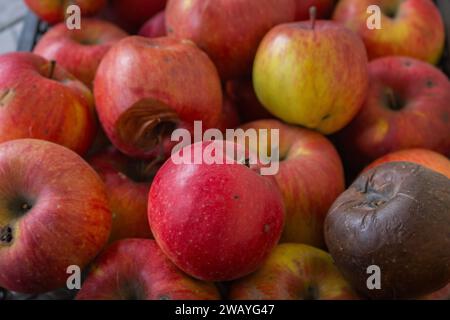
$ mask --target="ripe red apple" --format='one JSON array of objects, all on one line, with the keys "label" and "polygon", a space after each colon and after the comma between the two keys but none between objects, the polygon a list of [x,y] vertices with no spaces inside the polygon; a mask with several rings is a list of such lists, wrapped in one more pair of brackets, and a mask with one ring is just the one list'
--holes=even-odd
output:
[{"label": "ripe red apple", "polygon": [[110,13],[112,20],[125,29],[133,33],[137,32],[147,20],[154,16],[159,12],[165,8],[167,0],[111,0],[110,7]]},{"label": "ripe red apple", "polygon": [[[443,51],[445,38],[444,25],[439,11],[433,2],[429,0],[340,0],[334,13],[333,19],[344,24],[361,36],[366,46],[370,59],[392,55],[409,56],[432,63],[437,63]],[[368,20],[371,14],[366,12],[370,5],[377,5],[382,12],[380,29],[368,29]]]},{"label": "ripe red apple", "polygon": [[61,23],[51,28],[38,42],[33,52],[49,60],[55,60],[68,71],[74,75],[86,85],[91,87],[99,64],[106,53],[115,42],[127,36],[124,31],[112,24],[103,20],[84,18],[82,29],[69,30],[65,23]]},{"label": "ripe red apple", "polygon": [[177,127],[193,126],[193,120],[201,120],[205,129],[217,126],[222,112],[222,94],[220,80],[213,64],[206,54],[200,50],[191,41],[172,38],[161,38],[151,39],[135,36],[122,39],[110,49],[100,64],[94,84],[95,99],[100,120],[109,138],[119,150],[131,156],[148,157],[155,153],[155,148]]},{"label": "ripe red apple", "polygon": [[30,9],[37,15],[42,19],[52,24],[60,22],[64,20],[66,15],[66,10],[69,5],[76,5],[80,7],[83,16],[89,16],[94,15],[100,11],[106,4],[108,0],[48,0],[44,1],[40,0],[25,0],[25,2]]},{"label": "ripe red apple", "polygon": [[263,139],[259,142],[259,147],[267,153],[272,148],[279,147],[280,157],[279,170],[275,178],[283,196],[286,214],[284,231],[281,240],[285,242],[302,243],[318,247],[324,247],[323,228],[323,223],[328,210],[335,200],[345,189],[344,173],[340,157],[332,144],[322,135],[310,130],[284,124],[276,120],[261,120],[244,125],[242,129],[258,129],[279,130],[279,144]]},{"label": "ripe red apple", "polygon": [[116,242],[103,253],[96,261],[77,296],[77,300],[206,300],[219,300],[220,296],[214,284],[194,280],[177,269],[163,253],[153,240],[137,239],[127,239]]},{"label": "ripe red apple", "polygon": [[66,148],[46,141],[30,139],[23,139],[0,143],[0,286],[15,291],[26,293],[43,293],[64,286],[68,277],[67,268],[73,264],[83,268],[92,260],[107,242],[111,227],[111,216],[103,183],[93,169],[78,155]]},{"label": "ripe red apple", "polygon": [[294,21],[295,13],[295,0],[261,0],[257,1],[239,0],[194,0],[190,1],[180,0],[169,0],[166,9],[166,22],[168,34],[192,40],[209,55],[217,67],[222,78],[229,79],[249,74],[258,45],[266,33],[274,26],[280,23]]},{"label": "ripe red apple", "polygon": [[88,88],[58,65],[34,54],[18,52],[0,55],[0,142],[23,138],[33,138],[51,141],[69,148],[80,154],[84,154],[90,146],[94,138],[96,129],[96,122],[92,94]]},{"label": "ripe red apple", "polygon": [[324,134],[331,134],[345,127],[358,112],[367,92],[368,80],[366,51],[362,42],[357,35],[339,24],[329,21],[316,21],[312,11],[311,21],[283,24],[275,27],[265,36],[258,49],[253,68],[253,84],[257,95],[260,101],[272,114],[288,123],[299,125],[316,130]]},{"label": "ripe red apple", "polygon": [[226,129],[233,129],[238,127],[241,123],[240,116],[237,109],[236,105],[233,103],[229,97],[225,95],[224,97],[223,106],[223,110],[221,116],[221,120],[219,126],[218,125],[220,131],[221,130],[224,134],[226,131]]},{"label": "ripe red apple", "polygon": [[295,20],[297,21],[308,20],[310,15],[310,11],[309,11],[311,7],[316,7],[317,13],[317,19],[326,19],[330,17],[334,7],[335,0],[296,0],[297,4],[296,5],[296,16]]},{"label": "ripe red apple", "polygon": [[138,33],[139,35],[150,38],[154,38],[166,36],[167,32],[166,34],[165,10],[163,10],[151,18],[143,25]]},{"label": "ripe red apple", "polygon": [[262,105],[259,101],[254,90],[253,85],[251,79],[241,78],[243,79],[239,79],[231,80],[226,82],[226,93],[230,100],[235,104],[241,118],[245,122],[253,121],[263,119],[268,119],[273,117]]},{"label": "ripe red apple", "polygon": [[274,249],[269,257],[258,271],[242,279],[239,279],[232,283],[229,296],[230,300],[349,300],[358,299],[351,287],[345,280],[335,266],[332,257],[327,253],[319,249],[302,244],[290,244],[286,243],[278,246]]},{"label": "ripe red apple", "polygon": [[374,160],[388,153],[402,149],[415,148],[423,148],[433,150],[448,156],[450,152],[450,111],[449,107],[450,95],[450,82],[442,72],[430,64],[412,58],[400,57],[385,57],[373,61],[369,64],[370,82],[370,89],[363,106],[355,119],[338,135],[337,139],[342,150],[344,161],[353,167],[360,169]]},{"label": "ripe red apple", "polygon": [[[200,142],[183,148],[178,154],[186,155],[190,151],[193,158],[196,153],[207,153],[209,149],[218,148],[215,153],[222,164],[203,162],[199,165],[189,161],[177,164],[173,156],[164,164],[155,177],[150,190],[148,214],[151,227],[155,238],[162,250],[181,270],[198,279],[210,281],[221,281],[232,280],[246,275],[256,270],[267,257],[280,238],[284,219],[283,200],[274,180],[266,176],[261,176],[256,172],[225,153],[219,153],[223,141],[216,140],[212,142]],[[226,149],[238,146],[231,142],[225,142]]]},{"label": "ripe red apple", "polygon": [[110,148],[92,157],[89,162],[93,168],[97,171],[105,184],[109,202],[112,213],[112,229],[110,237],[110,242],[121,239],[130,238],[152,238],[147,216],[147,208],[148,194],[151,182],[156,172],[157,166],[153,166],[152,163],[131,159],[123,155],[113,148]]},{"label": "ripe red apple", "polygon": [[390,153],[378,159],[366,167],[365,171],[369,170],[384,163],[389,162],[394,162],[403,161],[416,163],[426,167],[430,169],[440,173],[450,178],[450,160],[446,157],[438,153],[425,149],[406,149]]}]

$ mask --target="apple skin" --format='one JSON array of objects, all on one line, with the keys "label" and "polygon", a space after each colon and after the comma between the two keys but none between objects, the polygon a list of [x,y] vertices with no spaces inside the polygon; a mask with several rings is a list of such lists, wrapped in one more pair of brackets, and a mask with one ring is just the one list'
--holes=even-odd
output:
[{"label": "apple skin", "polygon": [[151,167],[145,168],[151,164],[142,161],[131,159],[123,155],[113,148],[110,148],[93,156],[89,161],[90,164],[96,171],[104,181],[112,214],[112,228],[110,238],[110,242],[127,238],[152,238],[152,234],[148,223],[147,214],[147,202],[152,178],[156,172],[156,167]]},{"label": "apple skin", "polygon": [[88,86],[91,87],[99,64],[106,53],[115,42],[127,36],[127,33],[109,22],[97,19],[83,18],[83,25],[81,30],[69,30],[65,23],[58,24],[51,28],[39,41],[33,51],[35,53],[49,60],[54,60]]},{"label": "apple skin", "polygon": [[299,125],[316,130],[324,134],[331,134],[341,129],[349,123],[359,110],[364,100],[368,86],[367,56],[363,43],[356,34],[334,22],[321,20],[314,23],[310,21],[292,23],[279,25],[272,29],[263,39],[258,49],[253,69],[253,84],[257,95],[261,103],[275,116],[288,123]]},{"label": "apple skin", "polygon": [[259,43],[266,33],[274,26],[281,23],[294,21],[295,9],[295,0],[264,0],[254,1],[232,0],[169,0],[166,9],[166,24],[168,34],[178,37],[192,40],[209,55],[218,68],[221,78],[225,80],[250,74],[253,60]]},{"label": "apple skin", "polygon": [[[345,162],[356,171],[360,170],[371,162],[386,154],[403,149],[418,148],[428,149],[450,156],[450,112],[448,103],[450,99],[450,83],[447,78],[440,70],[429,64],[412,58],[402,57],[384,57],[373,61],[369,64],[370,86],[366,99],[360,112],[350,124],[336,136]],[[395,98],[395,103],[391,102],[390,95],[392,91]]]},{"label": "apple skin", "polygon": [[440,173],[450,178],[450,160],[446,157],[438,153],[425,149],[406,149],[390,153],[376,160],[363,170],[366,171],[387,162],[396,162],[403,161],[416,163],[426,167],[430,169]]},{"label": "apple skin", "polygon": [[[360,35],[366,46],[370,60],[381,57],[393,55],[408,56],[434,64],[438,62],[443,52],[445,37],[444,25],[439,11],[434,3],[428,0],[340,0],[334,13],[333,20],[342,23]],[[369,5],[378,5],[381,9],[382,13],[381,20],[381,29],[374,29],[372,30],[367,27],[367,20],[370,14],[366,13]],[[391,12],[395,14],[395,18],[391,18],[386,14]]]},{"label": "apple skin", "polygon": [[147,21],[142,27],[138,33],[141,36],[152,38],[162,37],[167,35],[166,29],[165,14],[165,10],[163,10]]},{"label": "apple skin", "polygon": [[191,278],[177,269],[163,253],[154,240],[138,239],[126,239],[114,243],[97,259],[76,298],[78,300],[219,300],[220,296],[214,284],[199,281]]},{"label": "apple skin", "polygon": [[226,95],[224,95],[223,108],[220,124],[218,127],[225,135],[227,129],[233,129],[238,127],[241,123],[240,115],[239,114],[236,106],[230,98]]},{"label": "apple skin", "polygon": [[450,283],[446,285],[446,286],[439,290],[427,295],[421,297],[419,300],[450,300]]},{"label": "apple skin", "polygon": [[90,16],[94,15],[104,8],[107,2],[107,0],[39,0],[25,0],[26,5],[37,15],[42,19],[52,24],[60,22],[64,20],[66,15],[66,10],[68,6],[73,4],[79,6],[81,10],[82,16]]},{"label": "apple skin", "polygon": [[94,84],[94,91],[99,117],[105,131],[112,142],[120,151],[132,157],[146,158],[154,155],[156,146],[169,135],[175,127],[192,127],[195,120],[202,120],[204,129],[217,126],[222,112],[222,93],[220,80],[215,67],[206,54],[200,50],[191,41],[165,37],[153,39],[136,36],[122,39],[110,49],[100,64]]},{"label": "apple skin", "polygon": [[[228,281],[244,276],[256,270],[263,262],[278,242],[283,228],[284,216],[283,200],[274,180],[267,176],[261,176],[255,171],[238,162],[219,164],[175,164],[171,156],[158,172],[152,184],[149,195],[148,214],[149,220],[155,239],[163,251],[181,270],[198,279],[209,281]],[[221,141],[201,142],[186,147],[180,151],[180,155],[190,149],[194,155],[195,150],[204,150],[208,147],[216,147]],[[226,146],[237,146],[231,142],[226,142]]]},{"label": "apple skin", "polygon": [[[342,163],[338,154],[331,142],[319,133],[303,128],[287,125],[277,120],[260,120],[243,125],[242,129],[258,129],[279,130],[280,167],[278,173],[274,176],[283,196],[286,214],[285,224],[281,241],[286,242],[307,244],[321,248],[325,247],[323,235],[323,224],[328,210],[336,199],[345,189],[344,173]],[[270,146],[265,143],[258,146],[270,152],[270,147],[275,147],[274,143]]]},{"label": "apple skin", "polygon": [[68,276],[66,272],[69,266],[76,265],[82,268],[92,260],[107,242],[111,227],[111,213],[109,209],[104,184],[92,168],[78,155],[66,148],[46,141],[30,139],[21,139],[0,144],[0,174],[1,188],[0,229],[2,233],[8,226],[12,230],[11,241],[0,241],[0,286],[12,291],[27,293],[43,293],[64,286]]},{"label": "apple skin", "polygon": [[310,11],[309,11],[312,6],[316,7],[317,13],[317,19],[326,19],[330,17],[333,11],[334,5],[336,1],[334,0],[296,0],[297,4],[296,11],[296,16],[295,20],[297,21],[308,20],[310,17]]},{"label": "apple skin", "polygon": [[16,52],[0,55],[0,142],[16,139],[27,138],[33,138],[51,141],[69,148],[82,155],[86,153],[94,139],[96,131],[96,120],[92,94],[89,89],[72,75],[56,64],[52,76],[52,62],[32,53]]},{"label": "apple skin", "polygon": [[237,280],[231,284],[229,299],[234,300],[354,300],[358,298],[350,286],[345,280],[336,267],[331,256],[324,251],[304,244],[297,244],[285,243],[277,246],[272,252],[261,268],[254,273],[244,278]]}]

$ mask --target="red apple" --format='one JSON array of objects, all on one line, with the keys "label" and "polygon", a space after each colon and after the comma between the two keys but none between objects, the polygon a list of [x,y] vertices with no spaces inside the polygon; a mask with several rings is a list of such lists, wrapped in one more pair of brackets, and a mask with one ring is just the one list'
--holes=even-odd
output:
[{"label": "red apple", "polygon": [[211,283],[207,283],[192,279],[177,269],[163,253],[153,240],[137,239],[129,239],[116,242],[103,253],[97,260],[77,296],[77,300],[207,300],[215,300],[220,298],[217,288]]},{"label": "red apple", "polygon": [[272,118],[273,117],[264,107],[259,101],[257,97],[253,87],[252,80],[244,78],[240,79],[231,80],[226,82],[226,92],[230,99],[236,106],[243,121],[247,122],[256,120]]},{"label": "red apple", "polygon": [[83,268],[92,260],[107,242],[111,226],[111,216],[103,183],[93,169],[80,157],[68,149],[46,141],[28,139],[0,143],[0,229],[0,286],[15,291],[26,293],[43,293],[64,286],[68,277],[67,268],[73,264]]},{"label": "red apple", "polygon": [[[192,160],[181,163],[174,161],[174,155],[159,170],[150,189],[148,214],[151,227],[156,240],[163,251],[181,270],[198,279],[210,281],[221,281],[232,280],[246,275],[256,270],[266,258],[278,241],[283,227],[284,215],[282,198],[274,180],[266,176],[261,176],[256,172],[225,153],[218,153],[223,141],[216,140],[212,142],[201,142],[185,147],[177,155],[194,154],[217,148],[216,154],[222,164],[215,163],[209,164],[205,161],[200,164],[194,164]],[[226,142],[226,149],[237,147],[233,142]]]},{"label": "red apple", "polygon": [[[335,10],[333,19],[344,24],[361,36],[366,46],[370,59],[392,55],[409,56],[432,63],[437,63],[443,51],[445,38],[444,25],[439,11],[433,2],[429,0],[340,0]],[[368,21],[371,14],[366,11],[370,5],[377,5],[382,12],[380,29],[368,29]]]},{"label": "red apple", "polygon": [[406,149],[390,153],[378,159],[369,165],[365,170],[366,171],[387,162],[396,162],[400,161],[411,162],[419,164],[444,175],[450,178],[450,160],[446,157],[438,153],[434,152],[430,150],[422,149]]},{"label": "red apple", "polygon": [[237,107],[236,106],[231,100],[228,96],[224,96],[223,107],[219,128],[224,134],[226,131],[226,129],[233,129],[238,127],[241,123],[240,116],[238,113]]},{"label": "red apple", "polygon": [[155,147],[170,134],[177,126],[186,127],[193,126],[193,120],[202,120],[204,129],[218,126],[222,109],[222,96],[220,80],[213,64],[209,58],[190,41],[171,38],[161,38],[151,39],[135,36],[123,39],[111,48],[102,61],[98,70],[94,85],[95,100],[101,122],[109,138],[119,150],[131,156],[148,157],[155,153]]},{"label": "red apple", "polygon": [[95,15],[97,13],[107,4],[107,0],[47,0],[25,0],[25,2],[30,9],[37,15],[42,19],[52,24],[60,22],[64,20],[66,15],[66,10],[69,5],[76,5],[80,7],[82,15],[87,16]]},{"label": "red apple", "polygon": [[450,82],[444,74],[433,66],[421,61],[404,57],[385,57],[373,61],[369,64],[370,82],[370,89],[362,108],[360,112],[350,125],[338,134],[338,141],[343,153],[345,161],[351,166],[360,169],[372,161],[388,153],[402,149],[415,148],[425,148],[450,156],[450,111],[449,107],[450,95]]},{"label": "red apple", "polygon": [[316,21],[312,11],[311,21],[299,22],[279,25],[274,28],[265,36],[258,49],[253,68],[253,84],[257,95],[261,103],[275,116],[290,124],[300,125],[327,134],[334,133],[346,126],[358,112],[365,97],[368,88],[367,57],[363,43],[357,35],[339,24],[329,21]]},{"label": "red apple", "polygon": [[229,296],[230,300],[349,300],[358,299],[351,287],[342,276],[334,264],[332,257],[327,253],[319,249],[301,244],[290,244],[286,243],[276,247],[260,269],[256,272],[242,279],[237,280],[232,283]]},{"label": "red apple", "polygon": [[94,138],[96,129],[96,122],[92,94],[88,88],[58,65],[34,54],[18,52],[0,55],[0,142],[23,138],[33,138],[51,141],[69,148],[80,154],[84,154],[90,146]]},{"label": "red apple", "polygon": [[421,297],[420,300],[450,300],[450,283],[446,285],[446,286],[439,290],[427,295]]},{"label": "red apple", "polygon": [[167,0],[111,0],[110,8],[112,20],[125,29],[133,33],[139,30],[146,21],[165,8]]},{"label": "red apple", "polygon": [[143,25],[138,34],[142,36],[150,38],[154,38],[166,36],[165,14],[165,9],[150,19]]},{"label": "red apple", "polygon": [[47,59],[56,61],[67,70],[88,86],[91,87],[95,76],[96,71],[100,62],[113,43],[127,36],[125,32],[111,23],[101,20],[85,18],[83,21],[82,29],[68,30],[65,23],[61,23],[51,28],[38,42],[33,52]]},{"label": "red apple", "polygon": [[240,0],[189,0],[169,0],[166,9],[166,22],[168,34],[192,40],[209,55],[218,68],[220,75],[224,80],[249,74],[258,45],[266,33],[274,26],[281,23],[293,21],[295,14],[295,0],[260,0],[256,1]]},{"label": "red apple", "polygon": [[310,15],[310,11],[309,11],[311,7],[316,7],[317,13],[317,19],[326,19],[330,17],[334,7],[336,0],[296,0],[297,4],[296,11],[296,16],[295,20],[297,21],[308,20]]},{"label": "red apple", "polygon": [[287,125],[275,120],[261,120],[244,125],[242,129],[258,129],[279,130],[279,144],[272,142],[268,143],[263,139],[258,145],[265,152],[269,152],[271,148],[279,148],[280,155],[279,170],[275,177],[283,196],[286,214],[284,231],[281,240],[285,242],[302,243],[324,248],[323,227],[324,220],[328,210],[336,199],[345,189],[344,173],[340,157],[332,144],[322,135],[310,130]]},{"label": "red apple", "polygon": [[111,148],[92,157],[89,162],[94,169],[98,172],[105,184],[109,202],[112,213],[112,229],[110,237],[110,242],[121,239],[128,238],[151,238],[152,236],[148,222],[147,215],[147,206],[148,194],[153,176],[156,172],[157,166],[151,163],[127,158],[114,149]]}]

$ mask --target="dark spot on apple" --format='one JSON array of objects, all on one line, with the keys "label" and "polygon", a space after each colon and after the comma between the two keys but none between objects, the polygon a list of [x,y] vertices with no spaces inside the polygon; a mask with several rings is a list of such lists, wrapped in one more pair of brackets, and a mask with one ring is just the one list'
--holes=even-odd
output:
[{"label": "dark spot on apple", "polygon": [[426,86],[429,88],[433,88],[435,85],[435,83],[431,80],[427,80],[426,82]]},{"label": "dark spot on apple", "polygon": [[0,229],[0,242],[6,244],[10,244],[13,240],[13,232],[12,228],[8,225]]},{"label": "dark spot on apple", "polygon": [[450,113],[448,112],[444,112],[442,115],[442,119],[444,123],[449,123],[450,119]]},{"label": "dark spot on apple", "polygon": [[238,200],[240,198],[239,195],[234,195],[233,198],[234,200]]},{"label": "dark spot on apple", "polygon": [[411,60],[405,60],[404,62],[404,66],[408,67],[412,65],[412,64]]},{"label": "dark spot on apple", "polygon": [[325,114],[327,115],[323,116],[321,120],[324,121],[330,118],[331,116],[331,114]]},{"label": "dark spot on apple", "polygon": [[264,232],[267,233],[270,231],[270,225],[269,224],[265,224],[264,227]]},{"label": "dark spot on apple", "polygon": [[157,299],[162,300],[171,300],[170,296],[168,295],[162,295]]},{"label": "dark spot on apple", "polygon": [[167,29],[167,33],[169,33],[169,34],[174,32],[173,28],[170,26],[168,26]]}]

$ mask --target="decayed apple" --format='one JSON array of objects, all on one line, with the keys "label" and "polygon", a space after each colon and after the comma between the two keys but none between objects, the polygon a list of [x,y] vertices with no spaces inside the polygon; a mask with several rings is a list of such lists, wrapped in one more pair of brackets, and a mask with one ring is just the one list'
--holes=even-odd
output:
[{"label": "decayed apple", "polygon": [[166,9],[166,22],[168,34],[192,40],[203,50],[208,54],[216,65],[222,78],[229,79],[249,74],[251,70],[252,63],[259,43],[266,33],[274,26],[280,23],[294,21],[295,11],[295,0],[260,0],[256,1],[240,0],[169,0]]},{"label": "decayed apple", "polygon": [[81,14],[85,16],[90,16],[95,14],[99,12],[106,4],[107,0],[39,0],[25,0],[25,2],[30,9],[42,19],[52,24],[57,23],[63,21],[66,15],[66,10],[69,5],[75,5],[80,6]]},{"label": "decayed apple", "polygon": [[51,141],[69,148],[80,154],[86,153],[93,141],[96,130],[96,122],[92,94],[88,88],[56,63],[45,59],[37,55],[29,53],[16,52],[0,55],[0,142],[16,139],[27,138],[33,138]]},{"label": "decayed apple", "polygon": [[148,222],[147,215],[147,209],[148,193],[150,189],[151,182],[156,172],[158,166],[156,160],[155,163],[131,159],[123,155],[113,148],[110,148],[92,157],[89,161],[90,165],[95,169],[102,179],[104,181],[112,215],[112,229],[110,237],[110,242],[121,239],[130,238],[151,238],[152,236]]},{"label": "decayed apple", "polygon": [[313,9],[311,21],[283,24],[275,27],[265,36],[258,49],[253,69],[253,82],[256,93],[260,101],[272,114],[286,122],[311,128],[325,134],[331,134],[341,129],[350,122],[360,109],[368,88],[367,56],[364,45],[357,35],[339,24],[329,21],[315,21]]},{"label": "decayed apple", "polygon": [[[344,24],[361,36],[366,46],[370,59],[392,55],[409,56],[432,63],[437,63],[443,51],[445,38],[444,25],[439,11],[433,2],[429,0],[340,0],[334,13],[333,19]],[[380,29],[368,29],[368,17],[373,13],[368,13],[367,8],[372,5],[376,5],[380,8],[382,13]]]},{"label": "decayed apple", "polygon": [[425,149],[406,149],[390,153],[378,159],[365,168],[365,170],[369,170],[377,166],[387,162],[401,162],[401,161],[417,163],[430,169],[440,173],[450,178],[450,160],[446,157],[438,153]]},{"label": "decayed apple", "polygon": [[96,71],[100,62],[113,43],[127,36],[127,33],[110,23],[103,20],[84,18],[82,29],[69,30],[65,23],[61,23],[51,28],[38,42],[33,52],[49,60],[54,60],[74,75],[85,84],[91,88]]},{"label": "decayed apple", "polygon": [[0,145],[0,285],[10,290],[26,293],[43,293],[64,286],[68,277],[67,268],[73,264],[82,268],[93,259],[107,242],[111,227],[111,213],[109,209],[104,185],[93,169],[78,155],[66,148],[46,141],[29,139],[6,142]]},{"label": "decayed apple", "polygon": [[261,120],[244,125],[243,129],[257,129],[259,134],[261,129],[271,130],[275,129],[279,130],[279,146],[276,142],[259,139],[259,147],[266,152],[270,152],[270,148],[279,148],[279,172],[274,176],[283,196],[286,214],[284,230],[281,241],[286,242],[303,243],[318,247],[324,247],[323,224],[325,217],[330,207],[336,199],[345,189],[345,185],[343,167],[339,156],[333,145],[322,135],[314,131],[298,127],[290,126],[276,120]]},{"label": "decayed apple", "polygon": [[220,298],[217,288],[211,283],[202,282],[191,278],[177,269],[163,253],[153,240],[137,239],[127,239],[116,242],[103,253],[94,264],[87,278],[77,296],[77,300],[206,300],[215,300]]},{"label": "decayed apple", "polygon": [[352,300],[358,298],[350,286],[344,279],[334,264],[332,257],[327,253],[319,249],[309,246],[301,244],[292,244],[286,243],[278,246],[273,250],[269,257],[258,271],[242,279],[237,280],[231,284],[229,296],[230,300]]},{"label": "decayed apple", "polygon": [[[450,179],[443,175],[420,165],[408,162],[389,162],[376,167],[362,174],[334,203],[325,220],[325,237],[328,248],[342,274],[359,292],[371,298],[391,299],[413,298],[434,292],[450,282],[450,239],[449,235],[450,225]],[[372,266],[377,266],[379,270],[380,287],[372,291],[368,285],[368,268]]]},{"label": "decayed apple", "polygon": [[143,25],[138,33],[140,35],[145,37],[152,38],[162,37],[167,35],[166,29],[165,14],[165,10],[163,10],[150,19]]},{"label": "decayed apple", "polygon": [[164,37],[155,39],[133,36],[121,40],[110,49],[99,66],[94,85],[95,99],[100,120],[109,138],[118,149],[129,156],[148,157],[160,152],[158,143],[167,139],[176,127],[193,127],[193,120],[201,120],[205,129],[217,126],[222,112],[222,94],[220,80],[214,65],[205,53],[200,50],[191,41]]},{"label": "decayed apple", "polygon": [[[149,193],[148,216],[152,231],[156,240],[163,251],[181,270],[198,279],[210,281],[221,281],[232,280],[246,275],[254,271],[260,266],[279,240],[283,228],[284,216],[283,200],[275,182],[271,177],[261,176],[256,169],[251,169],[225,152],[220,152],[222,144],[228,151],[238,147],[235,143],[216,140],[212,142],[200,142],[186,147],[175,154],[186,156],[190,151],[190,159],[181,163],[175,161],[173,156],[164,164],[155,177]],[[221,163],[210,163],[204,160],[199,164],[194,164],[193,160],[196,154],[208,153],[215,154]]]},{"label": "decayed apple", "polygon": [[317,19],[326,19],[330,17],[333,10],[334,5],[336,1],[334,0],[296,0],[296,16],[295,20],[297,21],[308,20],[310,15],[310,11],[309,11],[311,7],[316,7],[317,11]]},{"label": "decayed apple", "polygon": [[369,64],[370,86],[368,94],[361,110],[348,127],[338,134],[338,141],[342,151],[344,161],[358,170],[378,158],[388,153],[403,149],[414,148],[423,148],[432,150],[450,156],[450,111],[449,107],[450,95],[450,82],[442,72],[430,64],[415,59],[404,57],[385,57],[373,61]]}]

